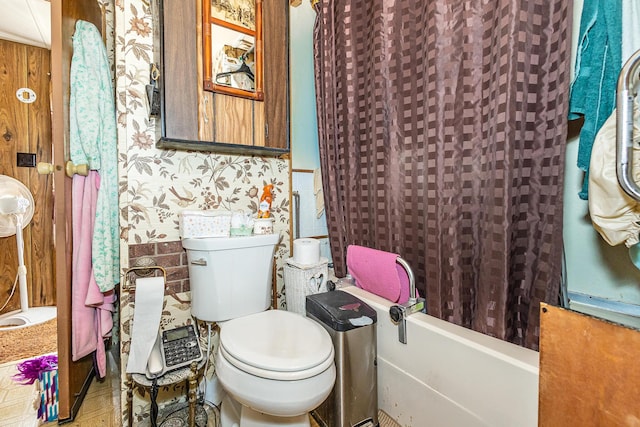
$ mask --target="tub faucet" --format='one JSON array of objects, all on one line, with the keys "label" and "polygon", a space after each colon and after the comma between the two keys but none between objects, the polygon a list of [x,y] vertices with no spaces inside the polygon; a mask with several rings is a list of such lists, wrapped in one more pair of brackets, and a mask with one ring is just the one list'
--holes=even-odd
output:
[{"label": "tub faucet", "polygon": [[409,280],[410,292],[410,297],[406,303],[392,306],[389,311],[390,317],[393,323],[398,325],[399,341],[404,344],[407,344],[406,322],[406,318],[410,315],[417,312],[422,312],[426,313],[425,299],[416,296],[415,277],[408,263],[398,256],[397,261],[407,272]]}]

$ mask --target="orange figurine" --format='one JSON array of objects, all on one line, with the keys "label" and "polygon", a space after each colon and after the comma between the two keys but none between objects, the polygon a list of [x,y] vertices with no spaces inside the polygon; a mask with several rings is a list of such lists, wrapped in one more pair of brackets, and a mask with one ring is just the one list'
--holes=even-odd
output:
[{"label": "orange figurine", "polygon": [[263,187],[263,194],[261,195],[258,214],[257,217],[260,218],[270,218],[270,210],[273,198],[272,194],[273,186],[274,185],[270,184]]}]

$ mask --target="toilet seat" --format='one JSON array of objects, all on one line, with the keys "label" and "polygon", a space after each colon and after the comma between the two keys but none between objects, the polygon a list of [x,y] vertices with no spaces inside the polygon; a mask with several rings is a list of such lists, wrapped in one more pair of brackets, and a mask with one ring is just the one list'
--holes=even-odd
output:
[{"label": "toilet seat", "polygon": [[307,379],[323,372],[333,365],[334,354],[332,350],[330,356],[321,363],[307,370],[295,371],[279,371],[266,369],[258,367],[242,362],[228,353],[223,346],[220,346],[220,354],[231,364],[237,368],[247,373],[261,378],[284,381],[290,381]]},{"label": "toilet seat", "polygon": [[334,363],[334,350],[330,336],[321,325],[299,314],[282,310],[270,310],[230,320],[221,325],[219,354],[237,368],[250,374],[268,379],[292,381],[309,378],[325,371]]}]

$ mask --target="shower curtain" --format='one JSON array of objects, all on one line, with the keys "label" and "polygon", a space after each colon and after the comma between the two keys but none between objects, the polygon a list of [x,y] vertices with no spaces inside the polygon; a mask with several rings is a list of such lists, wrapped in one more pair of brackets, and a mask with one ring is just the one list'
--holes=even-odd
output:
[{"label": "shower curtain", "polygon": [[337,276],[346,275],[345,254],[350,243],[398,253],[413,267],[419,291],[426,296],[429,314],[501,339],[537,350],[539,330],[539,302],[557,303],[561,276],[563,185],[569,82],[571,3],[563,0],[432,0],[321,0],[315,5],[318,15],[314,31],[314,53],[320,152],[330,242]]}]

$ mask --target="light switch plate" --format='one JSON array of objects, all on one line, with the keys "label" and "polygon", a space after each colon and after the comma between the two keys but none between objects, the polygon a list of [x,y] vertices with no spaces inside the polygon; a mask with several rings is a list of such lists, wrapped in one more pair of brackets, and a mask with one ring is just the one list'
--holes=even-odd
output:
[{"label": "light switch plate", "polygon": [[32,153],[17,153],[17,167],[36,167],[36,154]]}]

